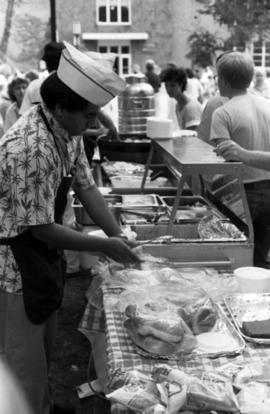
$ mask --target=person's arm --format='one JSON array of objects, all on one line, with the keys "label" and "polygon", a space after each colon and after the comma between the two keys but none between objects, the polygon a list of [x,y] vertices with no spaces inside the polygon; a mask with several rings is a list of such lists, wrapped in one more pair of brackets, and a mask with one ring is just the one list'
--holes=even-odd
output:
[{"label": "person's arm", "polygon": [[105,112],[100,109],[97,116],[98,126],[96,126],[92,128],[88,128],[88,129],[84,131],[84,136],[87,137],[93,137],[91,136],[99,137],[99,136],[107,134],[107,138],[110,139],[115,140],[119,140],[117,129],[112,120]]},{"label": "person's arm", "polygon": [[253,167],[258,168],[265,170],[270,171],[270,152],[258,151],[253,151],[245,149],[239,145],[232,141],[225,141],[216,146],[215,151],[219,155],[223,156],[227,161],[240,161],[248,165]]},{"label": "person's arm", "polygon": [[184,129],[187,129],[197,131],[199,125],[201,120],[202,110],[202,108],[199,102],[195,101],[190,101],[183,110],[184,111],[183,118],[184,125]]},{"label": "person's arm", "polygon": [[118,132],[116,127],[111,117],[103,110],[101,108],[98,114],[98,118],[102,125],[109,130],[108,134],[108,138],[114,140],[119,140]]},{"label": "person's arm", "polygon": [[52,247],[70,250],[96,252],[100,252],[113,259],[113,260],[127,264],[137,263],[140,261],[136,254],[135,254],[121,238],[115,237],[104,238],[92,236],[85,234],[59,224],[52,223],[43,225],[30,226],[30,229],[34,237]]},{"label": "person's arm", "polygon": [[231,140],[231,136],[229,126],[229,121],[228,116],[226,110],[224,110],[224,106],[220,106],[222,107],[218,108],[213,112],[212,117],[210,132],[210,138],[209,140],[212,145],[216,146],[223,142],[224,141],[229,141]]}]

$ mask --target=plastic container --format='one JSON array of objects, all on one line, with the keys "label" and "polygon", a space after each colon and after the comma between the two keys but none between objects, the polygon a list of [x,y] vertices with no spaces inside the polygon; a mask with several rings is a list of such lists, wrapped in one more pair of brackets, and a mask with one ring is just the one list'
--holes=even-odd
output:
[{"label": "plastic container", "polygon": [[250,266],[251,267],[241,267],[234,270],[234,273],[237,278],[239,285],[239,291],[242,293],[270,293],[270,271],[266,269],[258,267],[254,267]]}]

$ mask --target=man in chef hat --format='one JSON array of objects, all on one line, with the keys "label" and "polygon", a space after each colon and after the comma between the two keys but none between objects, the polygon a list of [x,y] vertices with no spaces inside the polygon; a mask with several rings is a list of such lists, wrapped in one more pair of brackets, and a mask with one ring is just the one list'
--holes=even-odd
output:
[{"label": "man in chef hat", "polygon": [[[0,144],[0,184],[1,192],[0,207],[0,351],[21,384],[31,408],[35,414],[64,413],[72,413],[72,410],[64,410],[56,406],[50,406],[48,387],[48,367],[53,344],[57,310],[62,303],[65,269],[61,253],[62,249],[95,252],[100,252],[114,260],[129,265],[140,261],[123,236],[121,229],[109,210],[105,201],[95,184],[86,159],[81,137],[82,132],[91,125],[100,108],[125,89],[125,82],[111,69],[97,62],[66,43],[66,47],[62,52],[59,68],[45,79],[41,87],[42,103],[34,106],[15,123],[2,138]],[[62,216],[65,206],[66,195],[70,185],[87,212],[108,237],[104,238],[91,236],[66,227],[62,225]]]}]

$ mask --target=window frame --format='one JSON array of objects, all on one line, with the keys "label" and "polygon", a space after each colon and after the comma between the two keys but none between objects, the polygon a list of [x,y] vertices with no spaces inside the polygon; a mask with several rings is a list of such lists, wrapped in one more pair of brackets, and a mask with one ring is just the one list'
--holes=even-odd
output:
[{"label": "window frame", "polygon": [[[270,42],[269,40],[265,40],[260,42],[257,40],[251,43],[251,55],[255,66],[264,67],[270,67]],[[260,48],[260,51],[256,51],[255,53],[256,48]],[[267,65],[267,60],[269,63],[269,65]],[[258,59],[260,59],[260,62],[258,62]]]},{"label": "window frame", "polygon": [[[131,25],[131,0],[96,0],[96,24],[99,26],[106,26],[110,25],[115,26],[124,25],[122,26],[127,26]],[[110,11],[111,3],[112,1],[117,3],[117,21],[111,21],[110,18]],[[129,20],[127,21],[122,21],[122,12],[121,14],[122,8],[126,5],[122,5],[123,1],[128,3],[127,7]],[[106,21],[100,21],[100,7],[105,7],[106,9]],[[106,2],[105,6],[102,4]]]},{"label": "window frame", "polygon": [[[131,50],[131,45],[129,41],[121,41],[117,42],[113,41],[107,42],[109,41],[99,41],[97,47],[97,51],[101,53],[115,53],[115,52],[110,49],[113,48],[117,48],[117,52],[116,54],[118,59],[118,62],[119,76],[124,76],[130,74],[131,70],[132,55]],[[124,71],[123,62],[126,58],[128,63],[127,67],[127,71]],[[122,47],[128,47],[129,51],[129,53],[122,53]],[[102,50],[99,49],[102,48]]]}]

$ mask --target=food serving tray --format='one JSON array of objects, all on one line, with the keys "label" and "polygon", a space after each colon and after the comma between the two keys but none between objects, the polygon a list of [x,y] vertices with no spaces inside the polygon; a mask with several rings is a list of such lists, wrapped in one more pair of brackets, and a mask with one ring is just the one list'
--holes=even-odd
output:
[{"label": "food serving tray", "polygon": [[190,353],[167,356],[157,355],[147,352],[135,344],[134,345],[138,353],[145,358],[149,358],[157,360],[172,360],[193,359],[197,357],[211,358],[215,358],[233,356],[240,354],[244,350],[245,346],[245,342],[240,334],[225,314],[221,306],[217,305],[216,304],[217,308],[219,317],[218,318],[217,323],[211,333],[221,333],[231,338],[232,345],[224,346],[225,347],[220,346],[219,349],[213,350],[206,349],[199,346],[197,347]]},{"label": "food serving tray", "polygon": [[235,294],[231,296],[224,299],[224,302],[237,329],[243,338],[248,341],[259,344],[270,344],[270,339],[264,338],[257,338],[246,335],[242,330],[242,326],[243,322],[255,321],[270,319],[270,293],[255,294],[253,293],[249,293],[245,294]]},{"label": "food serving tray", "polygon": [[[195,223],[199,222],[204,215],[210,212],[214,215],[220,219],[228,221],[228,218],[219,211],[216,207],[203,197],[197,196],[181,196],[177,210],[175,220],[177,222],[195,222]],[[175,198],[174,196],[164,196],[160,199],[167,205],[170,210],[172,210],[174,204]],[[201,211],[204,206],[205,212]]]},{"label": "food serving tray", "polygon": [[[210,332],[214,334],[219,333],[230,338],[230,344],[223,346],[220,343],[217,349],[210,350],[200,346],[198,341],[198,345],[191,353],[185,353],[173,354],[169,356],[158,355],[147,352],[138,346],[132,341],[132,343],[135,348],[137,353],[143,357],[158,360],[176,360],[191,359],[197,357],[217,358],[224,356],[233,356],[242,352],[245,347],[245,342],[239,332],[232,323],[225,313],[221,305],[215,304],[218,315],[217,321],[214,327]],[[117,297],[124,289],[106,286],[104,293],[106,292],[103,298],[104,302],[104,308],[106,313],[106,308],[108,305],[109,310],[114,312],[114,320],[122,320],[121,332],[117,332],[119,336],[123,336],[123,329],[125,334],[128,338],[129,336],[124,327],[124,322],[125,318],[124,316],[117,307],[111,308],[111,301],[115,303],[117,302]]]},{"label": "food serving tray", "polygon": [[122,197],[122,207],[126,208],[130,208],[151,207],[158,207],[159,205],[163,205],[163,202],[159,196],[160,195],[154,194],[123,194]]}]

